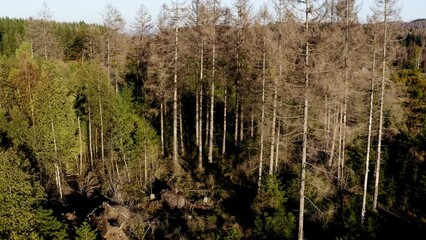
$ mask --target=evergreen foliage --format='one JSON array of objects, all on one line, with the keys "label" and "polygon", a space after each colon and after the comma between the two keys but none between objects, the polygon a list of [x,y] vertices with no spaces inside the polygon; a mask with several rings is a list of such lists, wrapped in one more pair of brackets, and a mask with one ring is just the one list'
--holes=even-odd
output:
[{"label": "evergreen foliage", "polygon": [[[426,223],[426,36],[419,27],[408,27],[376,15],[369,24],[359,23],[356,14],[356,1],[348,0],[302,2],[313,4],[302,14],[282,0],[273,0],[273,15],[266,6],[255,16],[249,0],[237,0],[233,9],[222,6],[219,0],[193,0],[188,16],[183,16],[185,6],[176,2],[173,8],[163,7],[156,24],[142,5],[131,35],[123,31],[125,23],[119,11],[109,4],[105,10],[103,26],[83,23],[55,23],[46,5],[37,19],[18,19],[0,18],[0,239],[119,239],[127,237],[138,239],[293,239],[297,234],[299,200],[303,199],[304,238],[345,239],[423,239]],[[367,193],[365,219],[360,220],[364,186]],[[378,207],[374,210],[374,188],[378,189]],[[373,169],[377,162],[382,164],[378,174]],[[366,125],[371,110],[371,132]],[[378,187],[374,186],[374,176],[379,176]],[[305,190],[300,194],[302,174]],[[367,138],[371,140],[371,149],[367,150]],[[380,118],[384,129],[378,133]],[[302,153],[307,161],[300,165]]]},{"label": "evergreen foliage", "polygon": [[77,228],[76,226],[76,240],[93,240],[97,239],[97,235],[95,231],[91,229],[90,225],[86,222],[84,222]]}]

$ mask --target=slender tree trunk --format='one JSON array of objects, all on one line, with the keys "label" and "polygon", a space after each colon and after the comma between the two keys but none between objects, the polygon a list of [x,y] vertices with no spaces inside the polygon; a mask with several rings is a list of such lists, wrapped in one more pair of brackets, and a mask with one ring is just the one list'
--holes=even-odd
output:
[{"label": "slender tree trunk", "polygon": [[[111,80],[111,58],[110,53],[111,55],[110,50],[110,36],[109,36],[107,38],[107,67],[108,79]],[[109,35],[109,32],[108,34]]]},{"label": "slender tree trunk", "polygon": [[116,174],[120,184],[121,183],[123,182],[120,174],[117,161],[115,163]]},{"label": "slender tree trunk", "polygon": [[325,96],[324,105],[324,135],[325,149],[329,149],[329,131],[328,126],[329,128],[328,121],[328,103],[328,95],[326,92]]},{"label": "slender tree trunk", "polygon": [[147,154],[147,141],[145,138],[144,158],[144,179],[145,187],[147,186],[148,180],[148,171]]},{"label": "slender tree trunk", "polygon": [[204,41],[203,39],[201,44],[200,63],[200,81],[199,108],[199,121],[198,126],[199,130],[198,143],[198,155],[199,159],[198,168],[199,170],[203,169],[203,123],[202,125],[203,119],[203,88],[204,68]]},{"label": "slender tree trunk", "polygon": [[160,103],[160,122],[161,142],[161,154],[164,159],[165,156],[165,149],[164,126],[164,101],[162,96]]},{"label": "slender tree trunk", "polygon": [[[274,90],[273,109],[272,123],[271,130],[271,148],[270,159],[269,174],[272,175],[274,170],[274,155],[275,141],[276,125],[277,109],[277,105],[278,83],[276,77],[274,80]],[[282,68],[280,63],[279,70],[279,74],[281,80],[282,71]]]},{"label": "slender tree trunk", "polygon": [[91,113],[91,109],[89,105],[89,117],[88,124],[89,140],[89,147],[90,159],[91,169],[93,172],[94,168],[93,153],[92,136],[92,132]]},{"label": "slender tree trunk", "polygon": [[343,183],[344,179],[344,167],[345,163],[346,141],[346,137],[347,131],[346,133],[347,117],[347,84],[349,76],[348,67],[349,69],[348,62],[349,40],[349,20],[350,16],[349,7],[349,0],[346,0],[346,16],[345,37],[344,58],[344,89],[343,110],[343,121],[342,130],[343,134],[342,139],[342,153],[341,166],[341,170],[340,177],[341,175],[340,183]]},{"label": "slender tree trunk", "polygon": [[178,88],[177,84],[178,78],[178,47],[178,33],[179,29],[177,25],[175,28],[175,42],[174,65],[174,76],[173,97],[173,160],[175,167],[176,168],[178,164],[178,135],[177,137],[178,129],[178,125],[177,127],[178,121]]},{"label": "slender tree trunk", "polygon": [[213,41],[212,52],[212,73],[211,94],[211,100],[210,105],[211,103],[210,112],[210,123],[209,144],[209,150],[208,159],[209,163],[213,163],[213,150],[214,130],[214,113],[215,93],[215,77],[216,51],[215,40],[216,36],[215,25],[214,27]]},{"label": "slender tree trunk", "polygon": [[98,128],[95,128],[95,132],[94,137],[95,141],[94,142],[94,155],[95,159],[99,159],[99,151],[98,142],[99,138],[98,133]]},{"label": "slender tree trunk", "polygon": [[[61,200],[63,196],[62,189],[62,185],[61,181],[60,170],[58,162],[59,162],[58,155],[58,150],[57,145],[55,128],[53,116],[51,116],[51,129],[53,137],[53,141],[55,157],[55,163],[54,165],[56,169],[56,182],[58,189],[59,195]],[[49,102],[49,109],[52,114],[52,110],[50,100]]]},{"label": "slender tree trunk", "polygon": [[[208,108],[209,104],[208,100],[208,96],[206,96],[206,118],[205,122],[206,120],[205,129],[205,140],[204,142],[207,149],[208,149],[209,139],[209,135],[210,119],[210,112]],[[206,93],[208,93],[208,89],[207,88]]]},{"label": "slender tree trunk", "polygon": [[[139,182],[141,187],[143,187],[144,185],[143,178],[142,174],[143,176],[142,169],[142,159],[140,158],[138,158],[139,166]],[[145,183],[145,187],[146,187],[146,181]]]},{"label": "slender tree trunk", "polygon": [[250,122],[251,121],[250,131],[250,135],[251,139],[254,139],[254,115],[253,108],[251,108],[251,114],[250,112],[251,118]]},{"label": "slender tree trunk", "polygon": [[280,141],[281,125],[281,121],[278,120],[277,133],[276,143],[275,166],[274,172],[278,172],[279,153],[280,145]]},{"label": "slender tree trunk", "polygon": [[[115,166],[113,156],[113,143],[111,139],[110,144],[110,156],[109,161],[105,159],[105,163],[108,177],[110,182],[110,186],[115,196],[117,194],[116,184],[115,180],[119,178],[114,177],[114,168]],[[112,132],[110,136],[112,140]]]},{"label": "slender tree trunk", "polygon": [[198,86],[199,82],[197,85],[196,92],[196,107],[195,105],[196,111],[195,110],[196,115],[195,123],[196,127],[195,125],[196,131],[196,145],[198,149],[199,143],[199,93]]},{"label": "slender tree trunk", "polygon": [[210,120],[210,126],[209,131],[210,129],[209,136],[209,153],[208,160],[209,158],[209,163],[212,163],[213,161],[213,151],[214,127],[214,97],[215,87],[214,80],[212,80],[211,91],[211,97]]},{"label": "slender tree trunk", "polygon": [[239,128],[240,132],[239,137],[240,137],[240,141],[241,143],[244,139],[244,107],[242,103],[241,102],[240,111],[241,111],[240,114],[240,130]]},{"label": "slender tree trunk", "polygon": [[224,103],[223,120],[223,130],[222,147],[222,155],[223,157],[226,153],[226,143],[227,125],[227,87],[225,84],[224,95]]},{"label": "slender tree trunk", "polygon": [[[260,188],[262,179],[263,165],[263,161],[264,141],[264,130],[265,110],[265,89],[266,69],[266,54],[264,50],[263,52],[262,67],[262,107],[261,114],[260,135],[260,146],[259,167],[258,184],[259,190]],[[265,39],[264,41],[264,49],[265,47]]]},{"label": "slender tree trunk", "polygon": [[298,240],[303,240],[304,230],[303,232],[304,220],[304,211],[305,189],[305,183],[307,152],[307,146],[308,124],[308,108],[309,100],[308,102],[309,79],[309,74],[308,70],[309,66],[309,43],[308,39],[309,27],[309,20],[308,18],[310,10],[310,0],[305,0],[305,33],[306,37],[305,52],[305,89],[304,110],[303,133],[303,143],[302,152],[301,173],[300,188],[299,211],[298,238]]},{"label": "slender tree trunk", "polygon": [[60,170],[58,163],[56,163],[54,164],[55,168],[55,177],[58,189],[60,195],[60,199],[64,198],[63,197],[63,194],[61,181]]},{"label": "slender tree trunk", "polygon": [[342,156],[342,152],[343,128],[343,106],[338,106],[340,107],[339,112],[339,136],[338,149],[337,170],[337,177],[338,183],[340,183],[341,177],[341,164]]},{"label": "slender tree trunk", "polygon": [[79,171],[79,175],[82,175],[83,163],[83,149],[82,140],[81,125],[79,116],[77,117],[78,123],[79,139],[79,163],[80,167],[78,173]]},{"label": "slender tree trunk", "polygon": [[384,99],[385,90],[386,70],[387,45],[387,14],[388,16],[387,9],[388,11],[387,1],[384,1],[384,26],[383,49],[382,71],[381,88],[380,99],[379,122],[378,139],[377,154],[377,158],[375,170],[375,184],[373,202],[373,211],[377,212],[378,194],[379,190],[380,174],[381,150],[382,141],[383,123]]},{"label": "slender tree trunk", "polygon": [[329,160],[328,165],[329,169],[330,168],[332,167],[335,154],[335,148],[337,135],[338,129],[338,123],[337,125],[338,120],[338,116],[339,115],[335,114],[334,120],[333,137],[332,135],[331,148]]},{"label": "slender tree trunk", "polygon": [[235,124],[234,141],[234,145],[237,146],[238,142],[238,131],[239,125],[238,127],[239,121],[239,111],[240,107],[239,105],[238,90],[239,86],[239,82],[237,79],[236,86],[236,95],[235,99],[236,103],[235,116]]},{"label": "slender tree trunk", "polygon": [[374,33],[373,46],[373,51],[372,72],[371,82],[370,95],[370,107],[368,125],[367,151],[366,155],[365,172],[364,178],[363,199],[361,215],[361,224],[365,223],[364,222],[366,210],[367,187],[368,185],[369,166],[370,156],[371,146],[372,124],[373,119],[374,97],[374,88],[376,60],[376,33]]},{"label": "slender tree trunk", "polygon": [[180,124],[179,129],[180,137],[181,153],[183,155],[185,155],[184,137],[183,128],[183,123],[182,108],[182,104],[180,100],[179,113],[179,121],[180,119],[179,124]]},{"label": "slender tree trunk", "polygon": [[331,129],[332,113],[332,103],[331,105],[329,98],[327,101],[327,132],[328,139],[327,140],[327,149],[331,148],[330,147],[330,140],[329,138]]},{"label": "slender tree trunk", "polygon": [[[114,144],[113,140],[112,140],[111,141],[110,148],[110,152],[111,158],[110,156],[112,168],[112,177],[115,181],[115,185],[117,185],[117,180],[118,178],[118,182],[121,183],[123,182],[121,176],[120,171],[118,167],[118,152],[117,154],[117,158],[114,158]],[[111,133],[110,135],[111,139],[113,139],[113,134]],[[114,173],[114,166],[115,168],[115,176]]]},{"label": "slender tree trunk", "polygon": [[101,156],[104,167],[105,167],[104,150],[104,140],[103,117],[103,111],[101,99],[100,92],[100,88],[98,84],[98,94],[99,106],[100,116],[100,120],[101,142]]},{"label": "slender tree trunk", "polygon": [[[305,185],[306,169],[307,147],[307,132],[308,110],[308,101],[307,97],[308,93],[307,92],[308,90],[306,89],[305,98],[304,109],[304,115],[303,136],[302,161],[301,168],[300,194],[299,205],[299,219],[298,238],[299,240],[303,240],[303,235],[304,205],[304,201],[305,195],[304,197]],[[306,74],[306,87],[307,89],[308,85],[308,74]],[[305,48],[308,49],[308,47]]]},{"label": "slender tree trunk", "polygon": [[[110,152],[109,163],[110,161],[109,165],[107,160],[106,162],[107,166],[108,175],[110,178],[111,182],[114,186],[115,183],[114,180],[118,179],[116,178],[118,177],[114,176],[115,161],[114,160],[113,143],[112,138],[113,140],[113,135],[111,131],[110,136]],[[118,176],[118,172],[117,170],[117,174]]]},{"label": "slender tree trunk", "polygon": [[126,159],[126,155],[124,153],[123,156],[123,162],[124,162],[127,174],[128,182],[129,184],[131,181],[131,172]]},{"label": "slender tree trunk", "polygon": [[198,167],[200,170],[203,169],[203,123],[202,125],[203,119],[203,115],[202,117],[203,109],[203,86],[201,83],[200,92],[200,108],[199,115],[200,113],[199,120],[199,144],[198,148],[199,155],[198,153],[199,158],[199,162]]},{"label": "slender tree trunk", "polygon": [[[53,141],[55,157],[56,158],[58,157],[57,152],[58,152],[57,148],[57,144],[56,137],[54,121],[53,116],[51,116],[51,128],[53,137]],[[52,110],[50,100],[49,102],[49,109],[52,114]]]}]

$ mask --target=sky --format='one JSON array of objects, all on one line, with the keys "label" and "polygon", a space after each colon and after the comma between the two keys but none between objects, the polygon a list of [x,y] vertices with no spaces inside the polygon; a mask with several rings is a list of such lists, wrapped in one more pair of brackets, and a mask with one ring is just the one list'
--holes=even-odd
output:
[{"label": "sky", "polygon": [[[132,23],[138,8],[142,3],[150,12],[155,20],[161,5],[165,3],[170,4],[171,0],[0,0],[0,17],[23,18],[36,17],[45,2],[53,14],[53,18],[58,21],[65,22],[69,22],[84,21],[88,23],[101,23],[102,19],[101,14],[108,2],[120,11],[128,24]],[[402,20],[409,21],[421,18],[426,18],[426,0],[399,0],[399,4],[401,9],[400,15]],[[363,19],[369,14],[371,5],[375,0],[356,0],[361,7],[360,17]],[[267,3],[271,0],[251,0],[254,7],[256,9],[265,2]],[[231,6],[234,0],[221,0],[226,5]],[[190,2],[190,0],[185,1]]]}]

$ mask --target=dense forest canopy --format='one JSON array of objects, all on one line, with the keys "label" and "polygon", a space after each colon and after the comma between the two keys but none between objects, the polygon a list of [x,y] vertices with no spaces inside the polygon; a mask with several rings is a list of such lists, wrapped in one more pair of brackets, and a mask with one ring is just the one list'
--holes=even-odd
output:
[{"label": "dense forest canopy", "polygon": [[142,4],[133,22],[126,22],[115,6],[107,4],[102,13],[103,24],[63,23],[54,21],[54,15],[45,4],[35,18],[25,19],[0,18],[0,239],[347,239],[424,239],[426,229],[426,30],[424,18],[405,24],[398,19],[397,0],[378,0],[365,24],[358,19],[359,0],[275,0],[254,12],[250,0],[235,0],[232,7],[227,7],[219,0],[175,1],[161,8],[158,16],[152,16]]}]

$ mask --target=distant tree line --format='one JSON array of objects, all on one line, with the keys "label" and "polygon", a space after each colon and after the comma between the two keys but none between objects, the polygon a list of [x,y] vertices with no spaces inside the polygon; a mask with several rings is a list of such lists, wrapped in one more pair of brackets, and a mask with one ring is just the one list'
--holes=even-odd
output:
[{"label": "distant tree line", "polygon": [[[135,216],[122,231],[125,235],[137,238],[170,238],[179,237],[213,239],[219,238],[292,239],[316,238],[320,234],[328,238],[351,238],[419,237],[425,228],[426,158],[426,35],[421,20],[404,25],[398,22],[397,0],[378,0],[366,24],[359,21],[357,1],[351,0],[275,0],[255,12],[249,0],[236,0],[231,8],[224,6],[220,0],[194,0],[187,4],[176,0],[170,5],[163,5],[156,19],[142,6],[138,9],[136,19],[128,25],[115,7],[107,3],[102,14],[103,24],[57,23],[45,4],[34,19],[0,19],[0,127],[1,189],[0,238],[59,239],[84,235],[97,236],[86,220],[95,210],[77,210],[78,227],[71,228],[59,214],[71,205],[71,197],[76,194],[91,202],[97,195],[131,209]],[[158,194],[157,187],[159,183],[194,201],[199,198],[212,199],[215,207],[204,211],[168,208],[154,204],[147,196]]]}]

